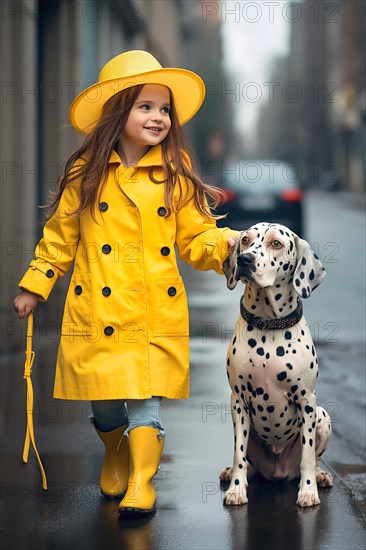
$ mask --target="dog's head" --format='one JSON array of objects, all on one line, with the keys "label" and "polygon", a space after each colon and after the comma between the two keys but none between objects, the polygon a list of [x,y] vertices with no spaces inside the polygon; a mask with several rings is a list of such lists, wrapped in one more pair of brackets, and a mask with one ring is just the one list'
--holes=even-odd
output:
[{"label": "dog's head", "polygon": [[311,248],[308,242],[300,238],[284,225],[261,222],[240,233],[235,248],[223,264],[223,270],[227,280],[227,285],[230,290],[235,288],[239,280],[245,283],[254,285],[259,288],[265,288],[273,286],[278,280],[292,282],[297,293],[303,298],[308,298],[312,292],[322,281],[326,274],[325,270],[320,261]]}]

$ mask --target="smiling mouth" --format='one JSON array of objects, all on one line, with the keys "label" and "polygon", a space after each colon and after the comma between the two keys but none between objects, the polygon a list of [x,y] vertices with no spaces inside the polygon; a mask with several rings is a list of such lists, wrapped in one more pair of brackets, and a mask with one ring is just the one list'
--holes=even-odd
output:
[{"label": "smiling mouth", "polygon": [[160,132],[164,129],[160,127],[146,127],[144,128],[150,131],[159,133]]}]

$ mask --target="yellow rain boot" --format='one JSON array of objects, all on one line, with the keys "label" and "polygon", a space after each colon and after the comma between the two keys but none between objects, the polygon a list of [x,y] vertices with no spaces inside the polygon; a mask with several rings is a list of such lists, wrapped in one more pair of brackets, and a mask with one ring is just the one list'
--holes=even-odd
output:
[{"label": "yellow rain boot", "polygon": [[118,513],[125,514],[140,515],[154,512],[156,507],[156,493],[152,480],[158,470],[164,445],[164,438],[159,438],[160,432],[157,428],[141,426],[133,429],[129,432],[130,448],[130,472],[128,482],[128,488],[126,494],[120,503]]},{"label": "yellow rain boot", "polygon": [[119,497],[124,494],[127,488],[129,469],[129,445],[127,436],[123,435],[127,427],[126,424],[108,432],[101,432],[94,426],[98,435],[105,447],[104,459],[100,477],[100,488],[103,495],[110,497]]}]

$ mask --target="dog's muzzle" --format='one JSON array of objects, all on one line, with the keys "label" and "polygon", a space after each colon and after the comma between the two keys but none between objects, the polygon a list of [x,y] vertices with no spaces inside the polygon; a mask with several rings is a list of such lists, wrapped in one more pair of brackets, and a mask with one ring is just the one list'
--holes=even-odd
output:
[{"label": "dog's muzzle", "polygon": [[256,271],[256,267],[254,262],[256,258],[251,254],[247,253],[243,253],[238,256],[237,261],[236,279],[244,278],[251,282],[252,278],[252,274]]}]

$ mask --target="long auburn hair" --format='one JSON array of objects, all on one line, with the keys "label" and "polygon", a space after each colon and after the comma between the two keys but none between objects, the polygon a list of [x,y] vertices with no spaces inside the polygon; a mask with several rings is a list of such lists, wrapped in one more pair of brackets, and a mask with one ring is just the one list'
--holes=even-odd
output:
[{"label": "long auburn hair", "polygon": [[[144,85],[143,84],[128,88],[117,93],[107,100],[103,107],[101,116],[97,124],[87,136],[79,149],[71,155],[66,164],[63,175],[58,178],[58,188],[56,192],[50,192],[49,211],[46,219],[50,219],[57,209],[64,189],[73,180],[80,179],[80,203],[74,211],[64,214],[81,216],[88,208],[95,222],[95,209],[108,176],[108,162],[113,149],[125,127],[130,112]],[[180,177],[186,178],[192,182],[194,203],[198,211],[207,218],[212,221],[226,217],[216,215],[211,212],[211,208],[215,208],[223,201],[223,193],[221,189],[204,183],[187,162],[186,155],[191,158],[192,154],[188,143],[180,124],[174,103],[173,95],[170,90],[170,109],[171,127],[169,133],[162,143],[162,153],[164,181],[157,180],[154,176],[154,167],[150,167],[149,176],[154,183],[164,183],[165,205],[167,209],[167,216],[181,208],[187,198],[183,196]],[[173,203],[174,190],[177,183],[180,187],[178,203]],[[83,163],[79,165],[73,165],[80,159],[84,159]]]}]

